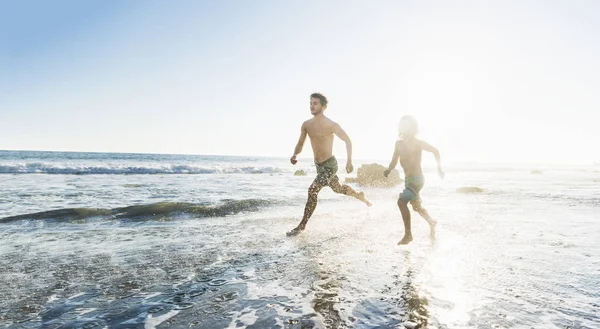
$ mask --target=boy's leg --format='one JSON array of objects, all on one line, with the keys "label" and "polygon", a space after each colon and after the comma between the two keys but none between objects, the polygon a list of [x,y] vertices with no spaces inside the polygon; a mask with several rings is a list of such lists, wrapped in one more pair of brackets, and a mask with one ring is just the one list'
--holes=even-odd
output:
[{"label": "boy's leg", "polygon": [[401,241],[398,242],[398,245],[402,245],[410,243],[412,241],[411,222],[411,216],[410,211],[408,207],[408,203],[409,201],[404,199],[400,197],[397,203],[401,213],[404,224],[404,236]]},{"label": "boy's leg", "polygon": [[355,198],[363,202],[368,206],[369,206],[373,205],[365,198],[364,193],[365,192],[358,192],[352,189],[350,186],[346,185],[341,185],[337,176],[331,179],[329,185],[331,188],[335,193],[347,195]]},{"label": "boy's leg", "polygon": [[419,200],[411,202],[414,211],[418,213],[420,216],[426,220],[430,227],[431,232],[431,236],[435,234],[435,226],[437,225],[437,221],[432,218],[429,214],[427,210],[423,207],[422,206],[421,200]]},{"label": "boy's leg", "polygon": [[325,186],[316,179],[309,188],[307,201],[304,212],[304,215],[300,223],[296,228],[286,234],[289,236],[293,236],[298,234],[305,229],[305,227],[309,219],[312,215],[317,205],[318,199],[318,192]]}]

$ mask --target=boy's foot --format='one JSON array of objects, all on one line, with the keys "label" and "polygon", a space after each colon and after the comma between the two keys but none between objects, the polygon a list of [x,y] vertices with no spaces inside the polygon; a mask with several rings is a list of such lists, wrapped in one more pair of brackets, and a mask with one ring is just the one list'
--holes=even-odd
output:
[{"label": "boy's foot", "polygon": [[435,231],[437,223],[437,221],[432,219],[429,221],[428,221],[430,228],[430,234],[432,237],[435,236]]},{"label": "boy's foot", "polygon": [[299,226],[292,230],[286,233],[287,236],[295,236],[301,233],[305,228],[304,226],[300,226],[299,224]]},{"label": "boy's foot", "polygon": [[373,204],[369,202],[365,197],[364,192],[359,192],[359,196],[358,199],[363,202],[368,206],[371,207],[372,205]]},{"label": "boy's foot", "polygon": [[413,240],[412,235],[405,235],[402,239],[402,240],[398,242],[398,245],[405,245],[409,243]]}]

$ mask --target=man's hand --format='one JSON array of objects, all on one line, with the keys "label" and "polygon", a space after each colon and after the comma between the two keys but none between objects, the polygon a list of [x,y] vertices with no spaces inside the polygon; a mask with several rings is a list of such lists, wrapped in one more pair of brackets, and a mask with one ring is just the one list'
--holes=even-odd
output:
[{"label": "man's hand", "polygon": [[386,176],[386,179],[389,175],[391,171],[390,169],[386,169],[387,170],[384,170],[383,174],[385,178]]},{"label": "man's hand", "polygon": [[441,179],[444,179],[445,178],[445,174],[441,168],[438,168],[438,174]]},{"label": "man's hand", "polygon": [[346,169],[347,173],[351,173],[353,170],[354,169],[352,164],[349,160],[346,165]]},{"label": "man's hand", "polygon": [[294,165],[298,162],[296,158],[296,155],[293,155],[290,159],[291,164]]}]

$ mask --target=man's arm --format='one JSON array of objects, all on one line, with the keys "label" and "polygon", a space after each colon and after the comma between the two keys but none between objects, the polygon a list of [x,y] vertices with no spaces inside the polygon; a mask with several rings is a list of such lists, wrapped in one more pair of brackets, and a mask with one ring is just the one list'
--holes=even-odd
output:
[{"label": "man's arm", "polygon": [[307,129],[306,131],[305,123],[303,123],[301,127],[301,133],[299,139],[295,148],[293,156],[290,158],[290,162],[295,165],[297,162],[296,157],[302,152],[303,146],[305,142],[307,134]]},{"label": "man's arm", "polygon": [[348,173],[351,173],[353,171],[352,160],[352,143],[349,137],[339,124],[335,123],[333,131],[335,135],[343,141],[344,141],[346,145],[347,157],[347,163],[346,168]]},{"label": "man's arm", "polygon": [[433,153],[435,157],[437,163],[438,169],[438,173],[442,179],[445,175],[443,171],[442,172],[441,159],[440,154],[438,149],[436,148],[424,141],[421,141],[421,148],[426,151]]},{"label": "man's arm", "polygon": [[398,148],[399,150],[399,140],[395,145],[392,159],[389,165],[387,170],[384,171],[384,176],[387,177],[392,170],[396,167],[398,163],[399,153]]}]

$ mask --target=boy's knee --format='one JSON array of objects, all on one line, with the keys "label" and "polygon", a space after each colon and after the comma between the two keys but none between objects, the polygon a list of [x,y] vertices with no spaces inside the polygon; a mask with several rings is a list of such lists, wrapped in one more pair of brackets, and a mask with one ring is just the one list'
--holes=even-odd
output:
[{"label": "boy's knee", "polygon": [[397,202],[398,206],[401,207],[407,207],[409,201],[405,200],[401,198],[399,198]]},{"label": "boy's knee", "polygon": [[421,204],[416,202],[412,202],[414,203],[411,203],[411,205],[414,211],[418,212],[423,211],[426,209],[422,208]]}]

